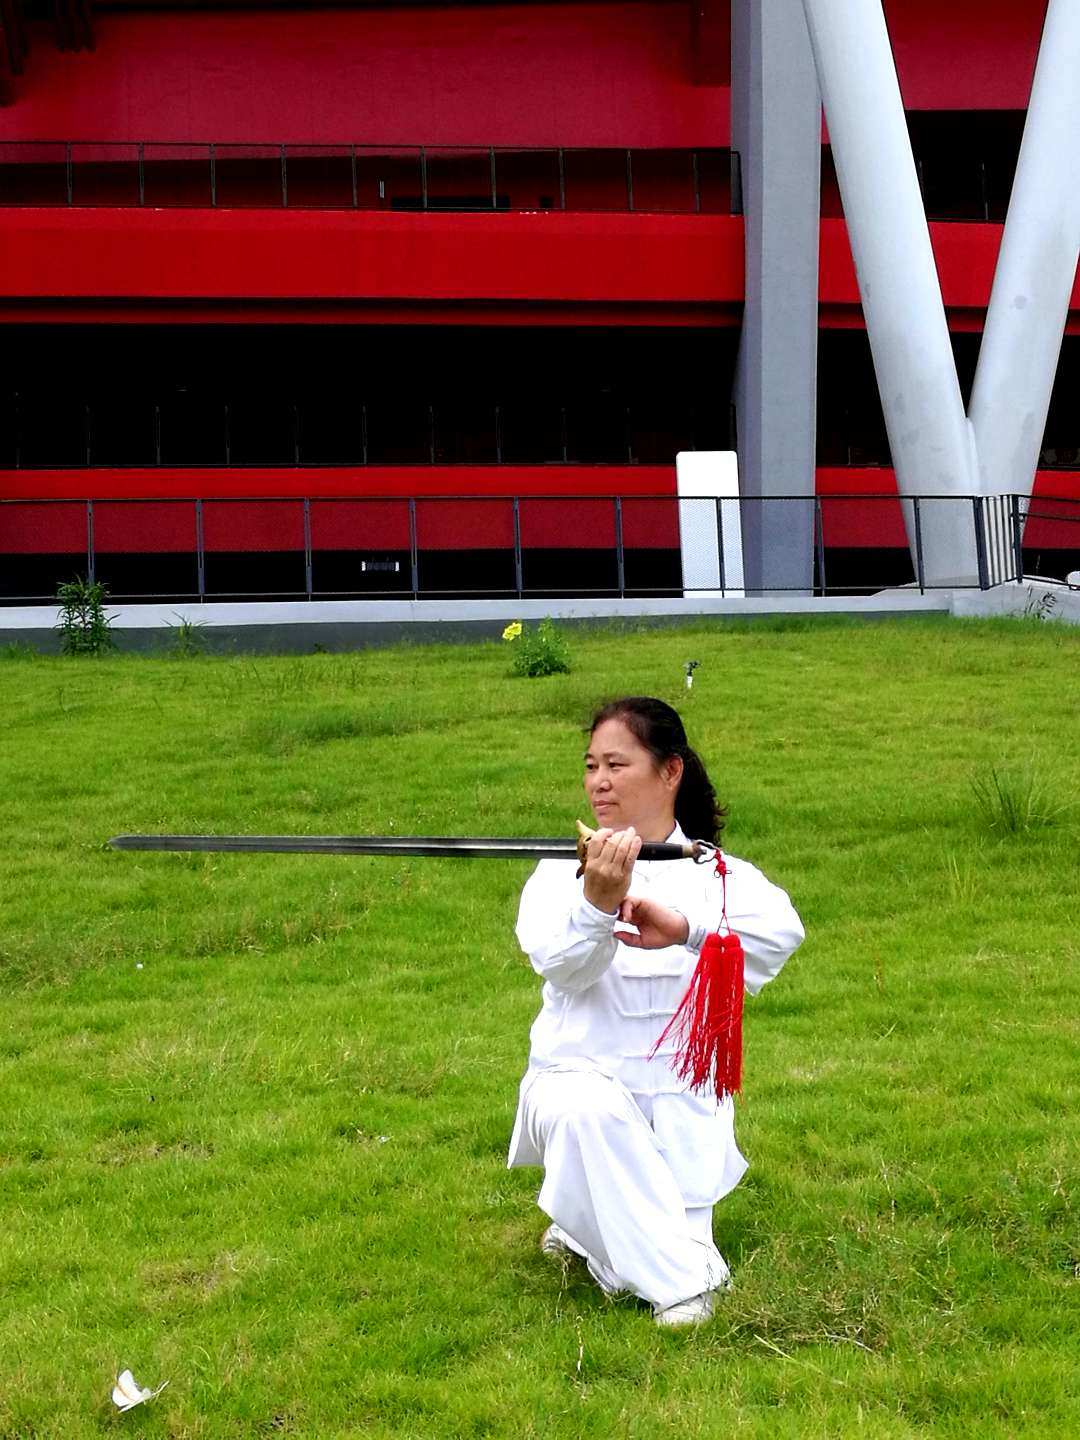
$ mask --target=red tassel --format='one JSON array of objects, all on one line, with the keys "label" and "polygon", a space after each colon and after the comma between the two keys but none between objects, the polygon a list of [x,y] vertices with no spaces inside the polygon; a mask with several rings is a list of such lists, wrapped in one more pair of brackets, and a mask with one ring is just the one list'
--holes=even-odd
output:
[{"label": "red tassel", "polygon": [[706,936],[697,965],[681,1003],[653,1048],[653,1055],[670,1033],[675,1036],[678,1048],[674,1064],[676,1075],[690,1083],[690,1090],[699,1091],[711,1086],[719,1097],[740,1091],[742,1075],[742,1023],[744,992],[744,951],[739,937],[727,928],[726,905],[726,867],[718,855],[716,872],[725,880],[722,922],[728,933],[713,932]]}]

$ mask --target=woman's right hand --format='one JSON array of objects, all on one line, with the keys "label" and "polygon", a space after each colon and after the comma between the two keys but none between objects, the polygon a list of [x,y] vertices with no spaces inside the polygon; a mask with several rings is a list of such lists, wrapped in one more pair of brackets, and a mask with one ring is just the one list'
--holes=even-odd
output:
[{"label": "woman's right hand", "polygon": [[609,829],[599,829],[588,842],[584,868],[584,897],[598,909],[611,914],[616,914],[629,891],[634,864],[643,843],[631,826],[617,833]]}]

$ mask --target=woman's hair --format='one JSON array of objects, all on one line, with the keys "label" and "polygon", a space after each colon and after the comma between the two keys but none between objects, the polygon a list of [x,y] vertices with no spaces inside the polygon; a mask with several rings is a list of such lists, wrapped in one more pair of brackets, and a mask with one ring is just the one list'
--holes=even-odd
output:
[{"label": "woman's hair", "polygon": [[717,842],[728,809],[718,804],[714,788],[701,759],[689,745],[682,720],[673,708],[659,699],[645,696],[629,696],[606,703],[594,714],[590,727],[590,735],[607,720],[620,720],[652,755],[657,764],[677,755],[683,762],[683,774],[675,802],[675,819],[689,838]]}]

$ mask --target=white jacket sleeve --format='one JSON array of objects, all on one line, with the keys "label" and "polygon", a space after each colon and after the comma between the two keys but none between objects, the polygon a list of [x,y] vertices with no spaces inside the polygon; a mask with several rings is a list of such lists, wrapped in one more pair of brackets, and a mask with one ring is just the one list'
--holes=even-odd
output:
[{"label": "white jacket sleeve", "polygon": [[519,943],[536,972],[552,985],[570,991],[581,991],[593,984],[609,967],[616,953],[617,941],[613,932],[617,917],[596,908],[585,898],[569,867],[574,862],[550,860],[540,862],[525,886],[521,897],[516,932]]},{"label": "white jacket sleeve", "polygon": [[[731,929],[742,941],[745,959],[745,987],[749,994],[756,995],[767,982],[776,976],[786,961],[802,942],[805,934],[801,921],[785,891],[770,882],[763,873],[750,863],[725,855],[729,870],[727,888],[727,917]],[[689,933],[688,948],[699,952],[707,934],[720,924],[722,892],[720,882],[716,881],[715,892],[710,884],[709,914],[687,915]]]},{"label": "white jacket sleeve", "polygon": [[805,938],[803,925],[786,892],[772,883],[753,864],[727,857],[730,869],[727,896],[727,914],[730,927],[741,939],[745,956],[745,986],[749,994],[756,995],[766,983],[777,975],[784,964]]}]

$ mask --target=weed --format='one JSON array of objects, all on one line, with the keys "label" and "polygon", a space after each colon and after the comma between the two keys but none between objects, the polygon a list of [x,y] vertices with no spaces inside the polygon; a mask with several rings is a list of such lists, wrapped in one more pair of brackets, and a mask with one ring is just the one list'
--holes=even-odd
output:
[{"label": "weed", "polygon": [[504,639],[513,645],[512,674],[517,676],[536,677],[569,672],[571,668],[569,646],[564,636],[549,617],[544,619],[534,628],[527,628],[516,622],[504,631]]},{"label": "weed", "polygon": [[1042,621],[1052,618],[1059,602],[1058,596],[1052,591],[1048,590],[1039,595],[1030,595],[1024,607],[1024,616]]},{"label": "weed", "polygon": [[170,632],[169,653],[174,659],[190,659],[205,654],[208,647],[208,639],[204,622],[193,621],[177,614],[177,624],[165,623]]},{"label": "weed", "polygon": [[111,632],[112,618],[105,613],[105,605],[108,593],[103,584],[76,577],[72,581],[59,584],[57,591],[57,600],[60,607],[60,617],[56,628],[60,636],[62,654],[99,656],[115,649],[115,639]]}]

